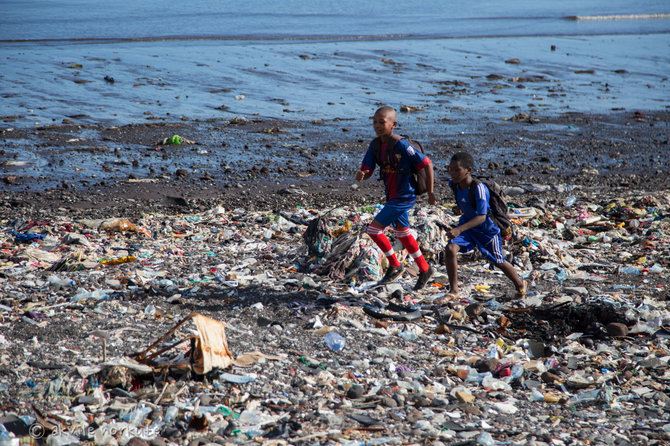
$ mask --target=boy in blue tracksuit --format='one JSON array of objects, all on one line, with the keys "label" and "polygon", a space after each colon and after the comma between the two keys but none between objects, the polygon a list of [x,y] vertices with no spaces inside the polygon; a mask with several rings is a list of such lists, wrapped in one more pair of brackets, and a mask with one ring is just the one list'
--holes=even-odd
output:
[{"label": "boy in blue tracksuit", "polygon": [[470,201],[470,188],[473,181],[471,175],[474,165],[474,160],[470,154],[463,152],[458,152],[452,157],[448,169],[451,178],[449,186],[456,185],[456,197],[458,205],[463,213],[460,218],[458,226],[447,230],[447,235],[450,239],[446,248],[447,271],[451,288],[450,293],[455,297],[459,297],[459,289],[457,275],[457,255],[459,251],[467,252],[477,247],[485,258],[502,271],[513,283],[517,291],[517,298],[523,298],[527,291],[527,282],[521,279],[512,265],[505,260],[502,248],[502,242],[499,228],[488,215],[490,194],[485,184],[478,182],[476,186],[475,197],[475,209]]}]

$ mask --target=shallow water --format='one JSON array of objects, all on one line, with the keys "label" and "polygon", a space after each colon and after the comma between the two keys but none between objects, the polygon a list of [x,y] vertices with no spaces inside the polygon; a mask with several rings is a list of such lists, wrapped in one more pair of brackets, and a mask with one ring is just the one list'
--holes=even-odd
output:
[{"label": "shallow water", "polygon": [[[670,38],[670,8],[664,0],[631,5],[627,1],[555,2],[546,1],[438,3],[411,1],[390,5],[348,1],[284,2],[226,2],[205,0],[183,4],[158,2],[82,1],[7,1],[0,3],[0,93],[4,120],[17,128],[62,122],[65,117],[81,123],[100,122],[112,124],[158,120],[229,118],[238,115],[304,120],[340,118],[365,121],[379,104],[407,105],[425,110],[403,117],[409,125],[430,125],[453,116],[490,116],[497,119],[523,112],[554,114],[569,111],[603,113],[615,109],[663,109],[669,106]],[[662,18],[585,20],[589,17],[614,15],[618,18],[663,13]],[[504,63],[518,57],[520,64]]]}]

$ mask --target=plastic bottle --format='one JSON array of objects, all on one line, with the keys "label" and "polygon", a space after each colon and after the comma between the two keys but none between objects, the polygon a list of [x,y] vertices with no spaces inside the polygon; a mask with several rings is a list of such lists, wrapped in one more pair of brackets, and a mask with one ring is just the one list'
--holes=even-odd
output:
[{"label": "plastic bottle", "polygon": [[398,445],[403,444],[403,441],[397,438],[391,437],[380,437],[382,438],[378,438],[366,440],[364,444],[367,446],[385,445],[394,444]]},{"label": "plastic bottle", "polygon": [[577,200],[575,196],[570,196],[566,201],[565,206],[568,207],[569,207],[575,204]]},{"label": "plastic bottle", "polygon": [[178,415],[179,411],[177,407],[175,406],[170,406],[166,409],[165,416],[165,421],[169,423],[176,419]]},{"label": "plastic bottle", "polygon": [[512,366],[512,370],[510,374],[507,378],[511,381],[518,379],[522,377],[524,372],[523,366],[520,364],[515,364]]},{"label": "plastic bottle", "polygon": [[417,333],[410,331],[403,331],[398,333],[398,336],[403,339],[410,341],[415,341],[418,337]]},{"label": "plastic bottle", "polygon": [[146,427],[141,429],[143,436],[145,440],[154,439],[158,437],[166,422],[160,416],[153,421],[150,425]]},{"label": "plastic bottle", "polygon": [[248,409],[241,412],[238,420],[241,425],[252,426],[257,424],[261,421],[261,417],[259,412],[253,409]]},{"label": "plastic bottle", "polygon": [[71,298],[71,302],[77,302],[81,300],[91,299],[92,300],[108,300],[110,294],[115,290],[107,289],[97,290],[90,292],[86,291],[85,289],[79,288],[76,294]]},{"label": "plastic bottle", "polygon": [[325,336],[324,340],[327,345],[331,350],[336,351],[340,351],[344,349],[346,342],[345,338],[333,331],[331,331]]},{"label": "plastic bottle", "polygon": [[10,438],[10,434],[9,432],[4,425],[5,424],[0,423],[0,440],[9,440]]},{"label": "plastic bottle", "polygon": [[491,435],[487,432],[482,432],[477,436],[476,441],[479,445],[491,446],[495,444],[495,442]]},{"label": "plastic bottle", "polygon": [[254,378],[249,376],[232,374],[228,373],[222,373],[219,377],[219,379],[228,382],[241,384],[246,383],[253,382]]},{"label": "plastic bottle", "polygon": [[536,389],[531,390],[530,401],[536,402],[540,401],[544,401],[544,396],[541,392]]},{"label": "plastic bottle", "polygon": [[504,390],[508,391],[512,389],[509,384],[502,380],[494,378],[488,371],[489,375],[484,377],[481,383],[482,387],[494,390]]},{"label": "plastic bottle", "polygon": [[138,408],[130,412],[124,417],[123,416],[124,421],[127,421],[135,426],[139,426],[143,425],[146,418],[151,412],[153,410],[149,407],[138,407]]},{"label": "plastic bottle", "polygon": [[620,272],[622,274],[635,275],[639,275],[640,273],[639,269],[635,267],[631,267],[627,266],[625,267],[621,267]]},{"label": "plastic bottle", "polygon": [[478,372],[474,369],[471,369],[466,380],[468,382],[474,382],[480,384],[483,382],[484,378],[488,377],[492,377],[492,373],[490,372]]},{"label": "plastic bottle", "polygon": [[79,438],[67,432],[61,432],[61,433],[49,435],[46,442],[47,446],[65,446],[79,444],[81,443]]},{"label": "plastic bottle", "polygon": [[658,273],[663,272],[664,269],[660,264],[656,263],[650,268],[650,272]]},{"label": "plastic bottle", "polygon": [[573,396],[569,399],[569,403],[573,404],[584,403],[592,402],[596,400],[601,389],[592,389],[594,390],[587,391]]},{"label": "plastic bottle", "polygon": [[567,279],[567,274],[565,270],[562,268],[561,267],[555,275],[556,280],[560,281],[558,282],[562,282]]},{"label": "plastic bottle", "polygon": [[72,287],[76,285],[76,281],[69,279],[62,279],[55,275],[50,275],[47,280],[51,288],[58,290],[63,288]]}]

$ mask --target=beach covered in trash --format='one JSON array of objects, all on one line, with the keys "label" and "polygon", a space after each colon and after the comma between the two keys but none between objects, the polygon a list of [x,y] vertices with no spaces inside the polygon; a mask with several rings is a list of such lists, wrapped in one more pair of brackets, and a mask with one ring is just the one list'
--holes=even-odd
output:
[{"label": "beach covered in trash", "polygon": [[[438,271],[426,288],[414,293],[414,263],[396,246],[408,270],[391,286],[374,286],[387,265],[363,229],[383,202],[383,188],[377,180],[355,185],[352,178],[370,134],[369,122],[324,121],[304,123],[243,119],[116,126],[72,125],[3,130],[0,256],[0,416],[2,444],[397,444],[666,444],[670,441],[669,390],[670,190],[668,186],[667,113],[639,112],[592,116],[569,113],[549,118],[518,114],[505,121],[456,119],[446,135],[418,134],[436,167],[438,206],[430,206],[420,199],[410,219],[424,255]],[[459,150],[471,151],[477,160],[476,173],[494,178],[503,186],[517,234],[507,245],[511,261],[531,286],[526,300],[516,301],[510,283],[475,254],[461,256],[462,299],[450,300],[441,253],[446,241],[445,229],[454,223],[453,203],[444,172],[450,155]],[[227,153],[244,147],[249,160],[230,160]]]},{"label": "beach covered in trash", "polygon": [[418,204],[410,218],[423,252],[438,271],[428,287],[415,293],[411,259],[406,274],[393,285],[374,287],[384,269],[383,256],[362,229],[374,216],[376,205],[257,211],[216,206],[197,212],[155,213],[94,219],[69,216],[66,208],[43,220],[6,216],[2,235],[0,353],[0,390],[4,445],[43,441],[49,444],[350,444],[666,444],[670,439],[669,358],[670,190],[597,189],[581,185],[520,183],[505,187],[517,233],[507,248],[522,276],[532,284],[526,300],[516,301],[510,284],[476,255],[462,256],[460,275],[464,292],[460,301],[447,300],[446,277],[440,254],[446,240],[445,230],[456,218],[447,198],[437,206]]}]

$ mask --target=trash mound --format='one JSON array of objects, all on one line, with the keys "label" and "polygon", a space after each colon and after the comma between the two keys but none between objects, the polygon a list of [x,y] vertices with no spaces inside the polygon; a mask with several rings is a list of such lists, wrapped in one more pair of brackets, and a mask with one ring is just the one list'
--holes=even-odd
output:
[{"label": "trash mound", "polygon": [[196,214],[147,214],[140,218],[72,219],[65,210],[45,221],[8,217],[3,222],[0,256],[0,439],[3,444],[313,444],[595,444],[667,444],[670,440],[670,313],[669,306],[670,190],[648,194],[632,190],[589,192],[575,187],[521,184],[508,201],[517,235],[508,241],[509,259],[531,286],[525,299],[516,300],[510,281],[475,254],[463,255],[459,270],[461,296],[450,295],[445,268],[438,261],[446,240],[443,231],[455,221],[451,206],[416,206],[409,218],[418,242],[437,273],[423,290],[413,291],[412,262],[393,239],[407,272],[391,284],[374,286],[386,264],[362,228],[373,219],[377,206],[262,212],[216,207]]},{"label": "trash mound", "polygon": [[[388,261],[381,251],[365,232],[367,225],[371,223],[378,208],[362,208],[361,212],[347,213],[337,209],[328,211],[310,221],[303,236],[312,260],[312,272],[336,282],[349,283],[372,283],[382,278],[382,273],[388,266]],[[437,260],[447,243],[446,230],[454,220],[453,216],[444,209],[435,209],[428,213],[420,209],[414,209],[412,230],[423,255],[428,261]],[[388,237],[400,262],[405,261],[407,254],[401,242],[397,240],[393,231],[388,231]]]}]

